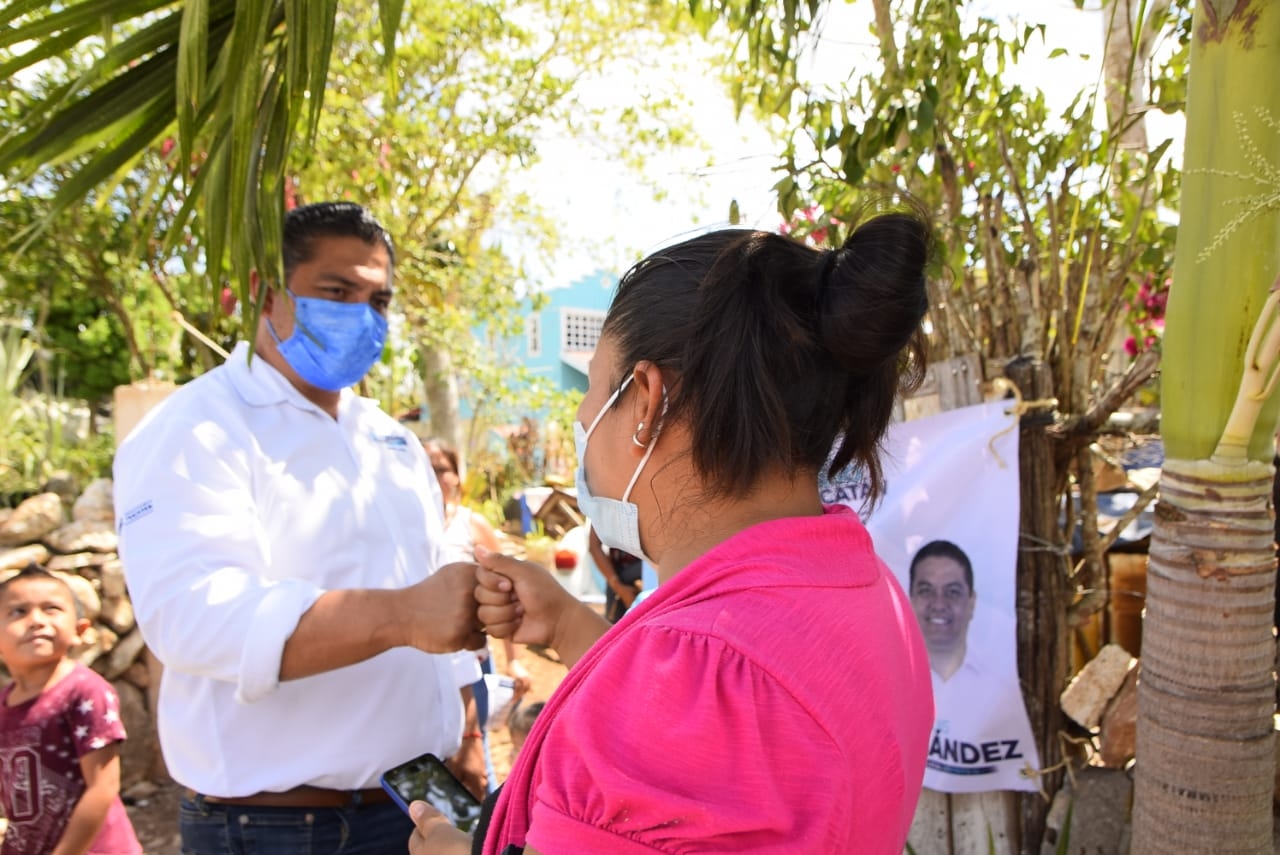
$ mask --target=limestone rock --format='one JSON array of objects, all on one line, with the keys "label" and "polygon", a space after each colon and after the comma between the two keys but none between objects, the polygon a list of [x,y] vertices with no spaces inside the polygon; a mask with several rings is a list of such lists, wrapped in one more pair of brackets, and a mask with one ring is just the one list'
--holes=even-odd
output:
[{"label": "limestone rock", "polygon": [[32,563],[46,566],[50,556],[49,550],[42,544],[35,543],[0,552],[0,572],[8,570],[20,570]]},{"label": "limestone rock", "polygon": [[1103,761],[1108,767],[1122,768],[1135,756],[1139,669],[1134,667],[1128,673],[1119,691],[1108,704],[1100,722],[1100,753]]},{"label": "limestone rock", "polygon": [[1056,855],[1063,852],[1084,853],[1091,855],[1128,855],[1130,831],[1129,810],[1132,803],[1132,782],[1124,771],[1087,766],[1066,778],[1054,798],[1045,822],[1045,833],[1039,849],[1040,855]]},{"label": "limestone rock", "polygon": [[100,565],[100,591],[104,598],[122,597],[126,595],[126,585],[122,562],[117,558],[113,557]]},{"label": "limestone rock", "polygon": [[110,553],[90,552],[74,552],[76,553],[55,555],[50,558],[46,564],[47,569],[76,573],[80,572],[87,568],[94,567],[113,557]]},{"label": "limestone rock", "polygon": [[151,682],[151,674],[145,657],[131,664],[123,676],[128,682],[142,690],[146,690],[150,688]]},{"label": "limestone rock", "polygon": [[53,550],[60,553],[99,552],[116,552],[118,543],[117,536],[112,522],[100,520],[77,520],[61,527],[46,535],[45,541]]},{"label": "limestone rock", "polygon": [[135,615],[130,600],[124,597],[103,598],[100,614],[100,620],[122,635],[132,631],[136,625]]},{"label": "limestone rock", "polygon": [[54,571],[54,575],[66,582],[71,588],[79,603],[84,617],[91,621],[97,621],[101,611],[101,599],[90,581],[76,574]]},{"label": "limestone rock", "polygon": [[1060,704],[1064,713],[1083,726],[1091,730],[1097,727],[1106,705],[1120,688],[1136,660],[1119,644],[1108,644],[1101,649],[1096,657],[1082,668],[1060,696]]},{"label": "limestone rock", "polygon": [[156,729],[147,707],[144,692],[124,681],[117,681],[113,684],[119,696],[121,719],[126,731],[127,737],[120,749],[121,765],[121,791],[126,790],[142,781],[151,779],[160,751]]},{"label": "limestone rock", "polygon": [[16,547],[39,541],[63,524],[64,516],[62,501],[57,493],[47,492],[31,497],[19,504],[4,522],[0,524],[0,547]]},{"label": "limestone rock", "polygon": [[145,645],[140,631],[134,631],[121,637],[107,655],[105,663],[101,663],[100,672],[109,680],[115,680],[122,676],[135,661],[141,653]]},{"label": "limestone rock", "polygon": [[94,624],[89,627],[82,637],[82,644],[72,652],[75,658],[88,667],[93,667],[101,657],[112,649],[119,638],[114,631],[104,625]]},{"label": "limestone rock", "polygon": [[72,510],[72,516],[73,520],[103,521],[114,524],[113,483],[111,479],[105,478],[98,478],[91,483],[74,503]]}]

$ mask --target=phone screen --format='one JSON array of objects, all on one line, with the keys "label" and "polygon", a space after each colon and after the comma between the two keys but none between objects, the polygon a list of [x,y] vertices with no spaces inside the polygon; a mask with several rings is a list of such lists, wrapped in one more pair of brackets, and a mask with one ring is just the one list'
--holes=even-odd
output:
[{"label": "phone screen", "polygon": [[468,833],[473,831],[481,813],[481,804],[448,769],[440,759],[431,754],[425,754],[397,766],[382,776],[381,783],[401,809],[407,813],[409,803],[415,800],[426,801],[446,816],[454,826]]}]

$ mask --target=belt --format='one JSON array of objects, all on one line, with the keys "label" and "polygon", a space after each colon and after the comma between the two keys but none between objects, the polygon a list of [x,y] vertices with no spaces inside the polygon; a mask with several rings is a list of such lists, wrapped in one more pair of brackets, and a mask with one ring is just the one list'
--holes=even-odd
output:
[{"label": "belt", "polygon": [[287,808],[343,809],[392,802],[390,795],[381,787],[356,790],[334,790],[304,785],[281,792],[263,792],[241,797],[219,797],[199,794],[187,789],[187,797],[193,800],[202,799],[206,804],[233,806]]}]

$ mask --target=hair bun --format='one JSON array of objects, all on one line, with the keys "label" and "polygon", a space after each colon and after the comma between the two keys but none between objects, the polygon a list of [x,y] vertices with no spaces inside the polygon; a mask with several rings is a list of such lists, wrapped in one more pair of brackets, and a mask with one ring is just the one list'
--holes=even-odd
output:
[{"label": "hair bun", "polygon": [[819,285],[819,337],[823,345],[855,376],[864,376],[896,358],[919,332],[928,304],[925,272],[931,251],[931,233],[927,221],[913,214],[896,212],[875,216],[856,227],[839,249],[831,251],[822,268]]}]

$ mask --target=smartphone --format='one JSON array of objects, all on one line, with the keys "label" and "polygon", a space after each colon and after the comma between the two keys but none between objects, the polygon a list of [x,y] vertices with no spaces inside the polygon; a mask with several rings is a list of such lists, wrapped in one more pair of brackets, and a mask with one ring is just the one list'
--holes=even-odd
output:
[{"label": "smartphone", "polygon": [[441,760],[433,754],[427,753],[394,767],[381,777],[381,784],[400,808],[407,813],[409,803],[416,800],[426,801],[446,816],[454,826],[467,833],[473,831],[480,816],[482,805],[449,770]]},{"label": "smartphone", "polygon": [[408,803],[419,800],[425,801],[446,816],[454,827],[471,834],[480,818],[480,802],[453,774],[440,758],[432,754],[424,754],[400,764],[382,777],[383,788],[404,812],[408,814]]}]

